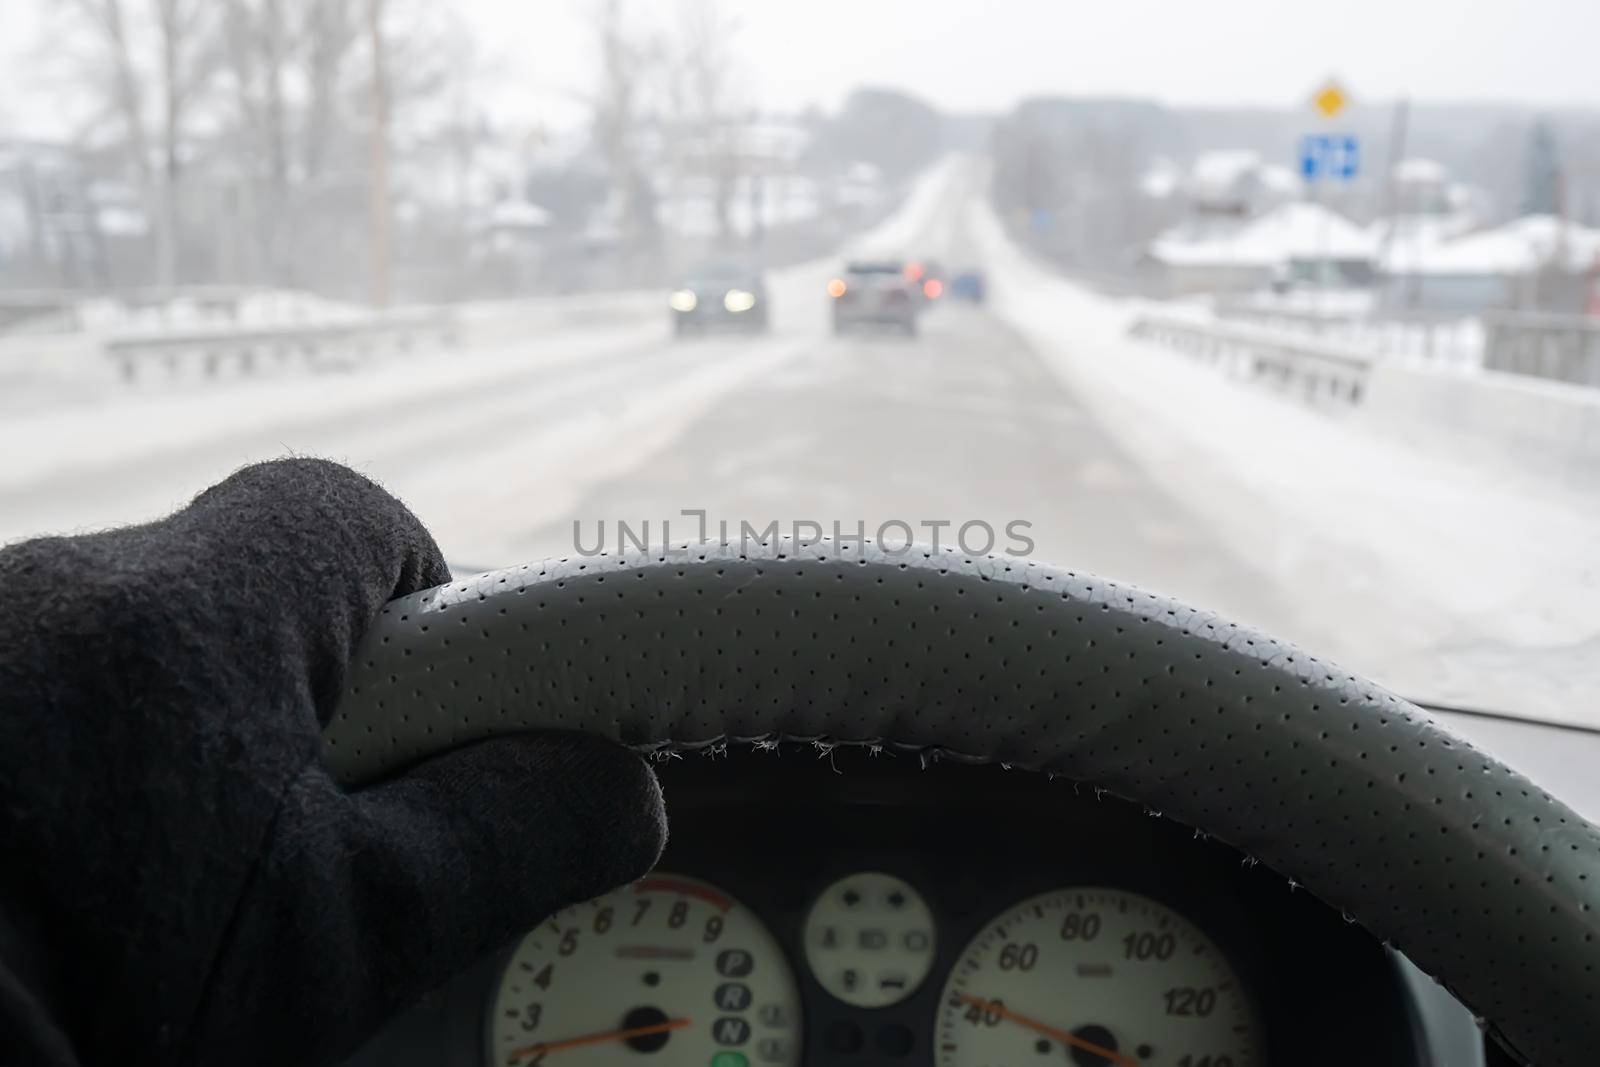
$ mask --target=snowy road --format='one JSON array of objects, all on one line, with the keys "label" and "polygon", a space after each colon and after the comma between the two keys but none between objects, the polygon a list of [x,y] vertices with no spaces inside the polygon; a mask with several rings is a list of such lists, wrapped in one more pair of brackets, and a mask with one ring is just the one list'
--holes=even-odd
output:
[{"label": "snowy road", "polygon": [[[1006,245],[977,203],[979,169],[952,165],[926,179],[903,211],[862,244],[934,256],[952,267],[984,261],[996,295],[989,309],[951,303],[927,314],[920,337],[832,336],[825,327],[827,262],[789,269],[771,279],[777,321],[770,337],[672,341],[663,315],[565,325],[517,338],[515,317],[499,320],[494,340],[340,376],[131,392],[105,404],[66,404],[9,412],[0,428],[0,540],[159,516],[240,464],[293,451],[337,457],[379,478],[422,515],[458,567],[483,568],[572,551],[575,520],[591,543],[599,524],[673,521],[675,538],[692,533],[680,511],[703,508],[710,520],[832,524],[927,523],[1026,522],[1038,558],[1138,583],[1289,638],[1412,695],[1599,722],[1600,648],[1591,611],[1600,520],[1590,505],[1532,498],[1360,437],[1358,430],[1130,345],[1120,334],[1127,310],[1047,276]],[[1537,588],[1551,590],[1530,615],[1507,611]],[[1531,530],[1544,540],[1540,554],[1523,551]]]}]

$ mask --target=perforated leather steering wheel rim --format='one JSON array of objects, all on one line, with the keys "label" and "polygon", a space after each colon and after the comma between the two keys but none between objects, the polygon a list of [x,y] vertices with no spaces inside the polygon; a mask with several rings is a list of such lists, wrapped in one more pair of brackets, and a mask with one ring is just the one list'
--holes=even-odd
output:
[{"label": "perforated leather steering wheel rim", "polygon": [[699,545],[644,555],[576,557],[486,574],[391,601],[359,646],[340,704],[324,732],[326,762],[344,784],[359,787],[439,752],[490,737],[537,729],[580,728],[643,750],[689,750],[731,741],[808,740],[914,749],[928,757],[1004,763],[1100,787],[1224,841],[1316,894],[1433,975],[1486,1020],[1513,1054],[1544,1067],[1593,1063],[1600,1029],[1600,829],[1399,697],[1285,643],[1128,585],[1010,558],[854,543]]}]

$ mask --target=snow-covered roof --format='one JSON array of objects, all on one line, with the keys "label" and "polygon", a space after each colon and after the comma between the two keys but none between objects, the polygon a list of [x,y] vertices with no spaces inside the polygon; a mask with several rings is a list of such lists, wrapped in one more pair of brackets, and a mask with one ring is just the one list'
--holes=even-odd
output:
[{"label": "snow-covered roof", "polygon": [[1280,164],[1265,162],[1259,152],[1247,149],[1207,150],[1196,157],[1181,182],[1182,192],[1197,205],[1239,206],[1247,210],[1298,196],[1301,190],[1300,179],[1293,170]]},{"label": "snow-covered roof", "polygon": [[1367,229],[1378,250],[1380,268],[1394,272],[1415,270],[1422,257],[1439,245],[1468,233],[1478,225],[1478,217],[1469,210],[1431,213],[1407,213],[1375,220]]},{"label": "snow-covered roof", "polygon": [[743,151],[762,158],[791,164],[800,159],[812,138],[811,131],[798,121],[771,120],[753,121],[745,125],[740,132],[740,143]]},{"label": "snow-covered roof", "polygon": [[1260,154],[1253,150],[1240,149],[1236,150],[1212,150],[1200,153],[1195,159],[1190,170],[1190,180],[1198,186],[1213,188],[1225,188],[1247,174],[1260,168],[1262,163]]},{"label": "snow-covered roof", "polygon": [[591,155],[594,151],[593,136],[587,125],[569,129],[552,129],[541,127],[528,137],[530,170],[557,170],[571,166]]},{"label": "snow-covered roof", "polygon": [[1295,171],[1283,164],[1265,164],[1258,170],[1257,177],[1262,187],[1273,192],[1292,196],[1299,194],[1301,187],[1301,179]]},{"label": "snow-covered roof", "polygon": [[1412,183],[1444,183],[1448,178],[1448,173],[1443,165],[1433,160],[1422,158],[1408,158],[1400,161],[1393,168],[1393,177],[1398,181]]},{"label": "snow-covered roof", "polygon": [[1425,250],[1407,266],[1414,272],[1443,275],[1506,275],[1525,274],[1546,266],[1555,265],[1570,271],[1585,271],[1600,262],[1600,230],[1587,228],[1550,215],[1533,215],[1518,219],[1501,227],[1469,234],[1435,244]]},{"label": "snow-covered roof", "polygon": [[1230,234],[1197,238],[1181,229],[1167,232],[1152,243],[1150,253],[1155,259],[1174,266],[1212,266],[1269,267],[1288,264],[1291,260],[1329,257],[1336,260],[1363,260],[1372,258],[1377,248],[1373,236],[1327,206],[1306,202],[1290,202],[1239,226]]},{"label": "snow-covered roof", "polygon": [[488,213],[488,224],[491,228],[510,229],[531,229],[547,227],[552,221],[551,211],[525,200],[505,200],[494,205]]},{"label": "snow-covered roof", "polygon": [[96,211],[96,225],[103,235],[115,237],[142,237],[150,231],[148,221],[143,211],[136,208],[117,204],[101,206]]},{"label": "snow-covered roof", "polygon": [[1177,168],[1168,159],[1160,159],[1148,168],[1138,181],[1140,191],[1143,195],[1152,199],[1167,199],[1176,194],[1180,188],[1181,176]]}]

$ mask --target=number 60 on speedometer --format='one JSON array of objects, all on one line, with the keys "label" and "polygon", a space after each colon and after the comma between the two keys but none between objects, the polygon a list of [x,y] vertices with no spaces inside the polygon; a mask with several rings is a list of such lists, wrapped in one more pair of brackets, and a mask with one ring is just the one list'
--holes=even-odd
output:
[{"label": "number 60 on speedometer", "polygon": [[1228,961],[1196,926],[1159,903],[1134,893],[1104,888],[1068,888],[1025,900],[984,927],[960,956],[945,986],[937,1025],[936,1046],[938,1067],[1017,1067],[1071,1064],[1075,1067],[1256,1067],[1262,1060],[1256,1014]]}]

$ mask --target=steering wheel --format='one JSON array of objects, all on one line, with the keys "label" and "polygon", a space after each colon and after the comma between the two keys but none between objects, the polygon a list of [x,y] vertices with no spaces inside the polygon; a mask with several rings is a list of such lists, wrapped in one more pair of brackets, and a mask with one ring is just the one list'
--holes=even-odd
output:
[{"label": "steering wheel", "polygon": [[340,706],[324,735],[326,758],[341,782],[357,786],[448,748],[533,727],[589,730],[645,752],[781,739],[891,746],[933,759],[996,762],[1092,784],[1224,841],[1299,884],[1407,956],[1482,1017],[1513,1056],[1546,1067],[1594,1063],[1600,1037],[1600,830],[1520,775],[1443,729],[1415,706],[1356,676],[1271,638],[1131,586],[1015,559],[853,543],[702,545],[643,555],[572,558],[489,573],[390,602],[359,648]]}]

